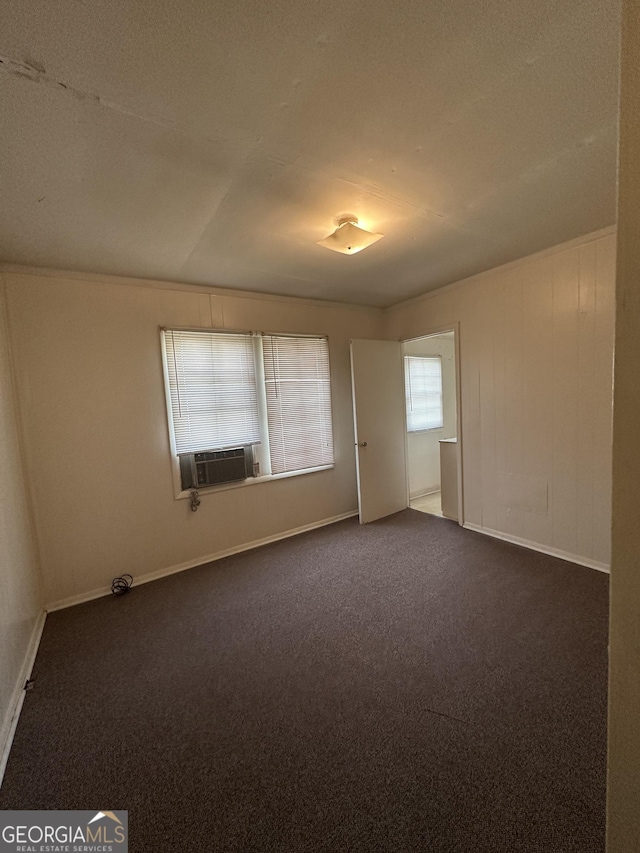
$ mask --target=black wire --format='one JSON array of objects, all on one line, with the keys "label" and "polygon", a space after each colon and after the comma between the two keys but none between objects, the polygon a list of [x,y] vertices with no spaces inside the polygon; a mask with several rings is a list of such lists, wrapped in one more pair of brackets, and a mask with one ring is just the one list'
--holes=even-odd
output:
[{"label": "black wire", "polygon": [[125,575],[113,579],[111,589],[112,593],[116,595],[123,595],[129,591],[133,583],[133,577],[129,574],[123,574]]}]

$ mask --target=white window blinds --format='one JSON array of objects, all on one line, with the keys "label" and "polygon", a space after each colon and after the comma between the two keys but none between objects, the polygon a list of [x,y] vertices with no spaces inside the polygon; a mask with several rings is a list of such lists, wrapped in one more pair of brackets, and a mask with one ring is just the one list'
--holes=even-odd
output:
[{"label": "white window blinds", "polygon": [[334,462],[331,414],[329,358],[327,338],[264,336],[263,351],[271,465],[273,474],[331,464]]},{"label": "white window blinds", "polygon": [[440,357],[423,357],[405,356],[405,382],[407,421],[407,429],[410,433],[414,431],[443,428],[442,377]]},{"label": "white window blinds", "polygon": [[164,336],[173,426],[177,453],[187,453],[256,443],[260,442],[254,347],[251,335],[190,331],[166,330]]}]

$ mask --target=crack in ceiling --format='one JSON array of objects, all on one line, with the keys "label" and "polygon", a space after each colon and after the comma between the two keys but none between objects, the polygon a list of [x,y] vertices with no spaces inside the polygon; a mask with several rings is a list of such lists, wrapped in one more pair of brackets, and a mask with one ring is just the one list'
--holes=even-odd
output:
[{"label": "crack in ceiling", "polygon": [[[0,258],[12,263],[156,279],[385,306],[614,223],[615,213],[618,20],[617,0],[581,0],[470,4],[464,0],[397,0],[370,0],[366,13],[333,0],[302,0],[293,7],[284,1],[240,0],[213,10],[207,0],[164,3],[160,13],[150,0],[96,0],[91,4],[50,7],[35,0],[7,0],[12,11],[3,23],[0,167],[3,175],[3,203],[0,207]],[[346,211],[386,238],[355,257],[332,256],[316,246]]]}]

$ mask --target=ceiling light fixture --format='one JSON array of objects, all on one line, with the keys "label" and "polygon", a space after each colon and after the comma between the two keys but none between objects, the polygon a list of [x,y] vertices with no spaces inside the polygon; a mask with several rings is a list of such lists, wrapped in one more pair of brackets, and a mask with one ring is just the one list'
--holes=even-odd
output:
[{"label": "ceiling light fixture", "polygon": [[334,232],[323,240],[318,241],[318,245],[322,246],[337,252],[352,255],[366,248],[382,238],[383,234],[369,232],[358,226],[358,220],[355,216],[342,217],[338,222],[338,226]]}]

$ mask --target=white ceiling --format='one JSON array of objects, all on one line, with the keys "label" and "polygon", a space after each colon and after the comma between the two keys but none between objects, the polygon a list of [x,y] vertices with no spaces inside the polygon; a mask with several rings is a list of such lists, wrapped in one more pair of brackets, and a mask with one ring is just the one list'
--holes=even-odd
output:
[{"label": "white ceiling", "polygon": [[[6,262],[170,280],[384,306],[614,223],[617,120],[618,3],[614,0],[376,0],[346,3],[340,0],[3,0],[0,23],[0,258]],[[354,257],[337,254],[316,245],[346,212],[386,238]]]}]

